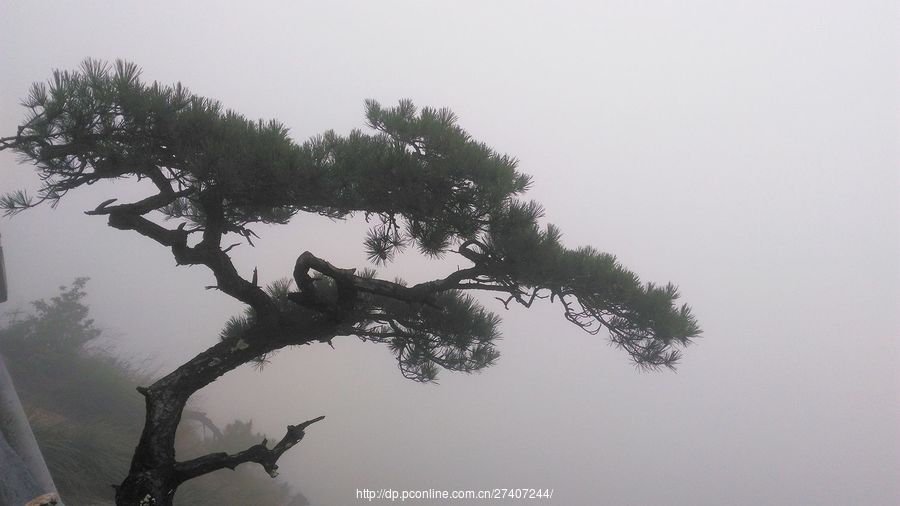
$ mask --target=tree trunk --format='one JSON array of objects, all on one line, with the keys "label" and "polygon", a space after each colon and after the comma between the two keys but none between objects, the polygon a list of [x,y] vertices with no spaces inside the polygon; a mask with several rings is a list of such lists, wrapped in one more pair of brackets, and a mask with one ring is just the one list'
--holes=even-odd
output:
[{"label": "tree trunk", "polygon": [[174,447],[176,430],[181,418],[182,411],[186,404],[187,397],[181,398],[170,391],[160,390],[171,375],[159,381],[149,388],[141,391],[146,397],[146,420],[140,441],[136,449],[128,475],[116,491],[116,506],[171,506],[178,483],[174,472],[175,460]]},{"label": "tree trunk", "polygon": [[[189,397],[224,374],[261,355],[286,346],[328,340],[337,334],[337,325],[333,322],[310,322],[293,328],[283,323],[277,326],[257,327],[246,332],[242,338],[221,341],[182,365],[147,388],[137,388],[146,399],[146,418],[142,434],[134,455],[128,476],[116,489],[116,506],[171,506],[177,487],[183,482],[196,476],[192,469],[186,472],[175,459],[175,434]],[[241,452],[237,461],[229,460],[226,454],[207,456],[228,464],[219,467],[233,467],[238,463],[263,460],[259,455],[277,458],[284,450],[257,450],[253,452]],[[297,433],[285,437],[295,443],[302,437],[302,428],[318,419],[295,428]]]},{"label": "tree trunk", "polygon": [[137,474],[131,473],[116,490],[116,506],[172,506],[176,488],[172,483],[171,478],[163,468],[157,468]]}]

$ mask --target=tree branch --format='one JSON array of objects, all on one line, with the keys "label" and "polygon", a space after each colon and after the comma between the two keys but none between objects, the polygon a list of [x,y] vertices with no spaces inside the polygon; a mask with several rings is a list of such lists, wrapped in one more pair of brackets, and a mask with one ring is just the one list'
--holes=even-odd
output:
[{"label": "tree branch", "polygon": [[203,241],[195,247],[187,246],[188,232],[182,229],[168,229],[138,214],[121,211],[109,212],[109,225],[114,228],[125,230],[133,230],[156,241],[161,244],[170,247],[177,262],[182,265],[206,265],[213,273],[217,282],[216,286],[225,293],[252,307],[261,319],[276,318],[279,312],[270,297],[261,289],[240,276],[227,253],[220,249],[216,240],[211,243]]},{"label": "tree branch", "polygon": [[187,196],[195,192],[194,188],[188,188],[178,192],[161,193],[154,195],[133,203],[109,206],[116,199],[111,199],[103,202],[93,210],[84,212],[88,215],[109,215],[116,212],[143,215],[172,203],[179,198]]},{"label": "tree branch", "polygon": [[458,270],[444,278],[417,284],[410,287],[398,283],[372,278],[362,277],[355,274],[355,269],[340,269],[307,251],[298,257],[293,274],[300,293],[291,299],[303,305],[307,305],[316,300],[312,276],[308,276],[310,270],[314,270],[333,279],[337,285],[340,293],[342,285],[351,286],[358,291],[391,298],[409,303],[435,305],[435,297],[438,293],[464,287],[462,281],[474,280],[483,272],[477,267]]},{"label": "tree branch", "polygon": [[254,462],[262,466],[269,475],[274,478],[278,473],[277,461],[283,453],[301,441],[305,435],[305,429],[312,424],[323,420],[326,416],[320,416],[296,425],[288,425],[286,435],[270,450],[267,446],[267,439],[262,442],[236,454],[218,453],[207,455],[184,462],[179,462],[174,465],[175,481],[180,483],[217,470],[228,468],[233,470],[237,466],[244,463]]}]

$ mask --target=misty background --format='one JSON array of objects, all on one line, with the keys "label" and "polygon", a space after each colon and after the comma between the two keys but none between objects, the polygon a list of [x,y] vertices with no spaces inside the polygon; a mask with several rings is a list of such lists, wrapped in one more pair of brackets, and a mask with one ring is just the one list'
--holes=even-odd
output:
[{"label": "misty background", "polygon": [[[12,135],[26,112],[18,105],[32,82],[47,80],[54,68],[73,69],[86,57],[130,60],[142,67],[145,81],[177,82],[252,118],[276,118],[290,128],[297,143],[331,128],[342,134],[364,126],[363,100],[373,97],[387,106],[407,97],[420,106],[450,107],[473,137],[520,160],[520,170],[535,177],[527,197],[540,201],[568,247],[589,244],[614,254],[645,281],[676,282],[701,323],[705,335],[687,350],[678,371],[640,372],[601,335],[591,336],[565,321],[560,307],[548,303],[506,311],[488,295],[480,299],[504,318],[500,362],[479,374],[440,373],[437,386],[404,381],[388,348],[351,338],[279,352],[261,373],[246,365],[200,392],[199,401],[214,420],[253,419],[254,428],[280,439],[286,425],[326,414],[280,462],[281,475],[317,505],[355,504],[359,488],[427,489],[554,488],[552,504],[679,505],[900,504],[900,138],[900,10],[892,1],[472,2],[260,2],[240,7],[211,2],[0,2],[0,136]],[[56,211],[44,206],[0,222],[10,294],[2,312],[22,309],[79,276],[90,276],[88,303],[99,326],[114,335],[118,352],[166,372],[216,342],[223,322],[243,308],[220,292],[204,290],[213,277],[201,267],[176,267],[169,251],[144,237],[108,228],[103,218],[81,214],[109,198],[141,195],[133,185],[99,185],[68,195]],[[296,257],[306,249],[340,267],[364,267],[364,221],[300,216],[287,226],[255,229],[262,239],[231,251],[245,278],[258,266],[261,283],[290,276]],[[407,252],[381,273],[416,281],[442,276],[464,263],[454,256],[435,262]],[[0,191],[37,188],[33,169],[0,152]]]}]

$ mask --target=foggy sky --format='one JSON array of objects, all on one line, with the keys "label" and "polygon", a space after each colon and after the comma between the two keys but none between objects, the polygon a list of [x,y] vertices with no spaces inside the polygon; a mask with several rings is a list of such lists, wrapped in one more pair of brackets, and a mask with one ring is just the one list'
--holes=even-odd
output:
[{"label": "foggy sky", "polygon": [[[212,2],[0,2],[0,135],[12,135],[26,112],[18,105],[32,82],[48,79],[53,68],[74,69],[84,57],[131,60],[142,67],[145,81],[179,82],[252,118],[278,118],[298,142],[331,128],[341,134],[364,126],[364,99],[452,108],[473,137],[519,159],[521,170],[535,177],[528,197],[544,203],[547,220],[561,227],[567,247],[589,244],[612,253],[647,281],[676,282],[697,315],[705,335],[687,350],[678,372],[641,373],[601,335],[591,336],[564,321],[558,305],[505,311],[488,296],[481,299],[504,318],[500,363],[477,375],[442,373],[436,386],[403,380],[387,348],[346,337],[325,345],[281,351],[261,373],[245,366],[201,392],[199,401],[219,423],[252,417],[255,428],[280,439],[287,424],[325,415],[281,461],[281,474],[317,505],[354,505],[356,488],[554,488],[553,505],[900,504],[900,178],[899,9],[890,1],[460,2],[262,2],[227,8]],[[119,352],[166,372],[215,342],[224,319],[242,309],[224,295],[203,289],[213,278],[200,267],[176,267],[170,252],[145,238],[109,228],[102,218],[81,214],[114,195],[140,195],[135,188],[113,183],[73,193],[54,211],[44,207],[0,222],[11,295],[4,312],[54,294],[57,286],[86,275],[92,315],[117,340]],[[300,216],[287,226],[256,229],[263,240],[234,249],[234,261],[247,276],[256,265],[264,283],[289,275],[298,254],[307,249],[341,267],[365,267],[363,223]],[[384,272],[414,281],[441,276],[465,263],[460,258],[433,262],[409,253]],[[33,170],[7,153],[0,154],[0,191],[38,187]]]}]

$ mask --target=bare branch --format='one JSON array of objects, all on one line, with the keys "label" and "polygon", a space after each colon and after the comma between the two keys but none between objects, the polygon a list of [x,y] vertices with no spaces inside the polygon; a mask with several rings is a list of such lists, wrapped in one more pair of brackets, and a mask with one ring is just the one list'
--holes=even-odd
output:
[{"label": "bare branch", "polygon": [[225,293],[254,308],[261,318],[275,317],[279,312],[270,297],[261,289],[239,275],[229,256],[219,248],[219,242],[221,237],[205,242],[206,237],[211,237],[204,231],[205,240],[193,247],[187,245],[188,232],[182,226],[174,230],[166,228],[138,214],[122,211],[109,213],[109,225],[116,229],[133,230],[154,240],[163,245],[170,247],[177,262],[182,265],[205,265],[212,271],[216,279],[217,287]]},{"label": "bare branch", "polygon": [[274,478],[278,473],[277,461],[283,453],[301,441],[305,435],[305,429],[312,424],[323,420],[326,416],[320,416],[296,425],[288,425],[286,435],[270,450],[265,439],[261,443],[253,446],[248,449],[235,454],[220,453],[210,454],[184,462],[174,464],[175,482],[180,483],[214,471],[227,468],[232,470],[237,466],[244,463],[254,462],[262,466],[269,475]]},{"label": "bare branch", "polygon": [[438,293],[461,288],[463,281],[476,279],[481,273],[478,267],[458,270],[444,278],[422,283],[409,287],[398,283],[372,278],[362,277],[355,274],[355,269],[340,269],[307,251],[299,256],[295,264],[294,278],[300,291],[299,297],[293,297],[294,301],[305,305],[315,300],[313,278],[308,274],[311,269],[334,279],[340,293],[342,285],[358,291],[387,297],[410,303],[435,305],[435,297]]},{"label": "bare branch", "polygon": [[84,211],[88,215],[107,215],[118,212],[123,213],[130,213],[142,215],[152,211],[156,210],[173,202],[179,198],[187,196],[194,192],[194,188],[190,188],[178,192],[160,193],[136,202],[114,206],[108,206],[117,199],[110,199],[100,204],[93,211]]}]

